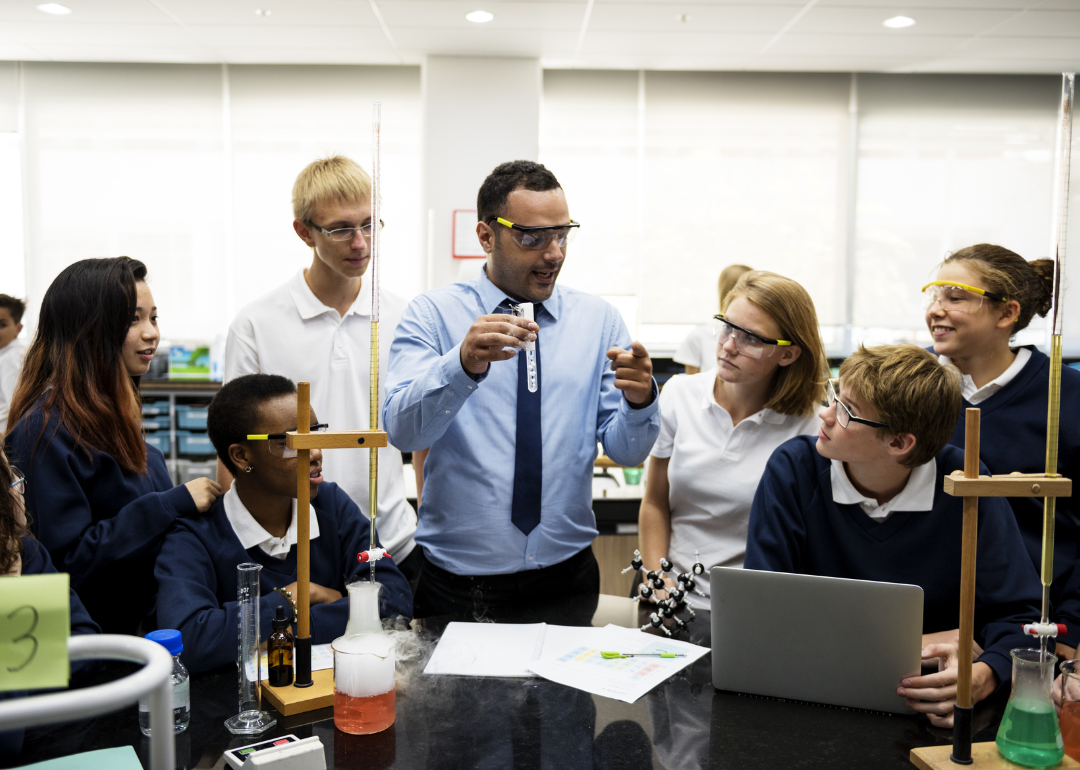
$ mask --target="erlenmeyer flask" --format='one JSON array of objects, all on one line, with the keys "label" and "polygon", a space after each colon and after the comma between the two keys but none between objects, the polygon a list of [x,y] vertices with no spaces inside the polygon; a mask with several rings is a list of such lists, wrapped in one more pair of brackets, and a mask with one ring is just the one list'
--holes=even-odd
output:
[{"label": "erlenmeyer flask", "polygon": [[350,615],[345,635],[335,640],[332,645],[334,652],[334,725],[345,733],[366,734],[379,732],[391,726],[395,718],[395,655],[393,637],[382,630],[378,612],[378,595],[381,584],[366,582],[349,584]]},{"label": "erlenmeyer flask", "polygon": [[1056,657],[1048,652],[1042,659],[1039,649],[1015,649],[1010,652],[1013,663],[1012,692],[1000,725],[996,740],[999,751],[1007,759],[1017,764],[1035,768],[1046,768],[1058,763],[1064,755],[1063,743],[1051,697],[1051,689]]}]

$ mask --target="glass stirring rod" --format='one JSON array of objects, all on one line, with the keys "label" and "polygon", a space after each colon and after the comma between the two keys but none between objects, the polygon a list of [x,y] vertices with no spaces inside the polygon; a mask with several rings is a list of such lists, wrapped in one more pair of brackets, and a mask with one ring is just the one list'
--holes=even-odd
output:
[{"label": "glass stirring rod", "polygon": [[[526,366],[528,381],[528,391],[535,393],[538,388],[538,377],[536,357],[536,345],[535,341],[531,342],[527,341],[524,344],[524,354],[526,357]],[[533,303],[522,303],[514,306],[513,310],[515,316],[523,318],[531,322],[535,322],[534,315],[534,307]]]}]

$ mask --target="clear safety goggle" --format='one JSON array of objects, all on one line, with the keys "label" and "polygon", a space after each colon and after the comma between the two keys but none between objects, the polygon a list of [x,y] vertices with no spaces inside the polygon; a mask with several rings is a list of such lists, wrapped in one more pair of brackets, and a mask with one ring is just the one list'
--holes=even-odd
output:
[{"label": "clear safety goggle", "polygon": [[510,233],[515,243],[524,249],[531,250],[543,250],[553,239],[561,250],[573,241],[580,224],[573,220],[568,225],[542,226],[525,226],[513,223],[499,216],[496,221],[500,224],[510,229]]},{"label": "clear safety goggle", "polygon": [[20,493],[25,493],[26,485],[25,475],[17,468],[11,467],[11,471],[13,480],[9,486],[9,488],[17,491]]},{"label": "clear safety goggle", "polygon": [[870,427],[879,428],[888,428],[888,425],[880,422],[873,421],[858,417],[852,414],[851,410],[838,398],[837,393],[839,386],[839,379],[829,379],[827,386],[827,402],[829,407],[836,406],[836,420],[843,428],[847,428],[851,422],[861,423]]},{"label": "clear safety goggle", "polygon": [[969,313],[973,313],[979,310],[986,298],[1000,302],[1006,302],[1008,298],[1003,295],[965,284],[956,283],[945,281],[937,281],[926,284],[922,290],[924,310],[928,310],[936,303],[940,303],[941,308],[946,312],[955,311]]},{"label": "clear safety goggle", "polygon": [[[249,440],[263,440],[268,441],[268,447],[271,454],[285,459],[289,459],[297,457],[297,450],[286,447],[286,433],[276,433],[274,434],[250,434],[245,437]],[[310,425],[310,431],[314,433],[319,432],[326,432],[328,428],[328,424],[321,423]]]},{"label": "clear safety goggle", "polygon": [[723,346],[730,337],[734,337],[735,346],[739,353],[757,359],[771,356],[778,346],[790,346],[794,343],[789,340],[773,339],[767,338],[732,323],[722,313],[713,316],[713,335],[718,338],[718,345]]}]

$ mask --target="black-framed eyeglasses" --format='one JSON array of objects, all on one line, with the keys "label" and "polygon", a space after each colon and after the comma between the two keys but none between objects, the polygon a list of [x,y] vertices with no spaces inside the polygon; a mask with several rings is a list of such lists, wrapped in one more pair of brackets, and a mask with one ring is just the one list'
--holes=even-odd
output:
[{"label": "black-framed eyeglasses", "polygon": [[[246,436],[247,440],[264,440],[268,441],[268,447],[271,454],[286,459],[291,459],[297,457],[297,450],[286,447],[286,433],[276,433],[274,434],[250,434]],[[310,432],[326,432],[328,429],[328,424],[322,423],[310,425]]]},{"label": "black-framed eyeglasses", "polygon": [[[334,241],[349,241],[353,240],[357,231],[366,238],[370,236],[372,232],[372,223],[365,224],[358,228],[340,228],[332,230],[328,230],[315,224],[309,220],[304,223]],[[380,219],[379,224],[380,230],[385,227],[385,222]]]},{"label": "black-framed eyeglasses", "polygon": [[551,240],[555,240],[560,249],[564,249],[569,243],[573,241],[580,224],[573,220],[567,225],[541,226],[525,226],[513,223],[501,217],[496,217],[496,222],[510,229],[512,238],[517,245],[529,250],[543,250]]},{"label": "black-framed eyeglasses", "polygon": [[[740,353],[756,359],[771,356],[777,346],[790,346],[794,343],[789,340],[767,338],[730,322],[722,313],[713,316],[714,322],[714,336],[718,336],[719,345],[725,344],[728,338],[734,335],[736,348]],[[771,346],[767,354],[765,353],[766,346]]]},{"label": "black-framed eyeglasses", "polygon": [[836,405],[836,420],[843,428],[847,428],[851,422],[860,423],[875,428],[890,428],[887,424],[858,417],[852,414],[851,410],[837,397],[837,390],[839,386],[839,379],[829,379],[827,386],[827,394],[828,406]]},{"label": "black-framed eyeglasses", "polygon": [[9,485],[9,488],[17,491],[20,493],[25,494],[26,486],[26,479],[24,474],[17,468],[11,467],[12,476],[15,480]]}]

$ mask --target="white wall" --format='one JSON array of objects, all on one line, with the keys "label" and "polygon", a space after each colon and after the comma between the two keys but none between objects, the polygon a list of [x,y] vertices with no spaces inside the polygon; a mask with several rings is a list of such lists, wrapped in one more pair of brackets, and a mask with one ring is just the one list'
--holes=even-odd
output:
[{"label": "white wall", "polygon": [[477,192],[484,179],[498,163],[519,159],[534,160],[538,159],[542,74],[539,59],[428,56],[423,70],[424,136],[423,144],[424,228],[432,221],[428,288],[475,275],[483,260],[455,260],[452,256],[452,212],[456,209],[475,209]]}]

